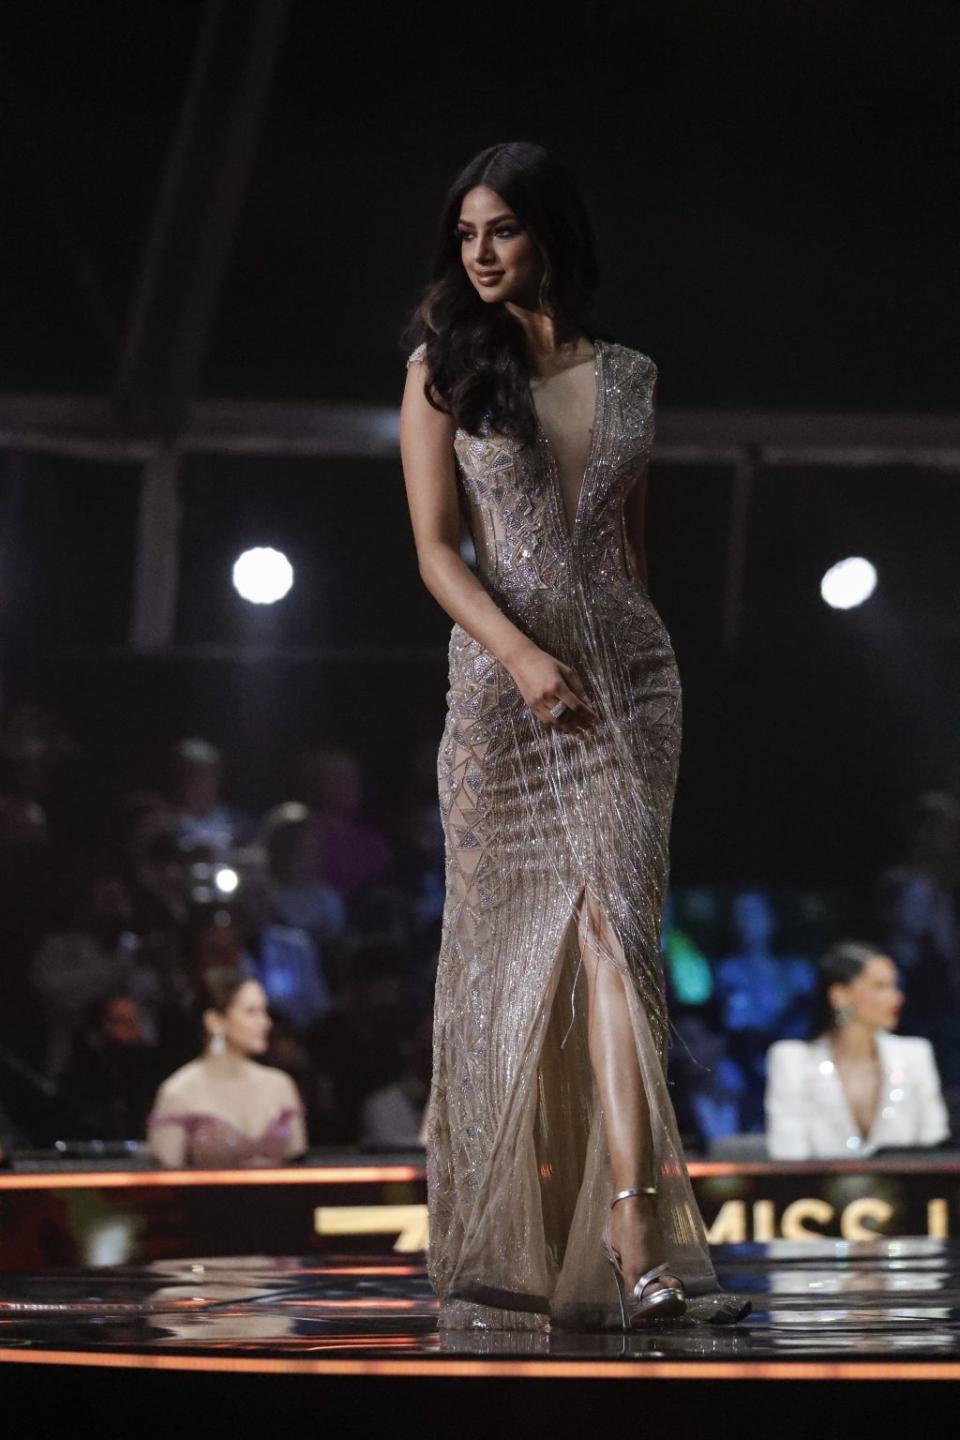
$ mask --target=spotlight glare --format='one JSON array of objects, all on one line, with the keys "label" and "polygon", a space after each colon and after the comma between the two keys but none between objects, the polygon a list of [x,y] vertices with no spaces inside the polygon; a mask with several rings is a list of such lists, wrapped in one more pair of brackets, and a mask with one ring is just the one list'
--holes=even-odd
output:
[{"label": "spotlight glare", "polygon": [[215,876],[215,886],[222,896],[232,894],[238,889],[239,877],[236,871],[230,867],[224,866],[217,869]]},{"label": "spotlight glare", "polygon": [[821,597],[830,608],[845,610],[858,606],[868,599],[877,585],[877,571],[870,561],[862,557],[848,557],[831,566],[823,576],[820,587]]},{"label": "spotlight glare", "polygon": [[233,584],[242,598],[253,604],[272,604],[284,597],[292,587],[294,578],[293,568],[284,554],[270,547],[256,547],[241,554],[234,564],[232,574]]}]

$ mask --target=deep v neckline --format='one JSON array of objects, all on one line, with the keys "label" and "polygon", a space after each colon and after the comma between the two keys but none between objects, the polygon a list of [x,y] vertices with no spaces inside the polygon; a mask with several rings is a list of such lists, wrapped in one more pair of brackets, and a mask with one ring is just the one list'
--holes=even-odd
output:
[{"label": "deep v neckline", "polygon": [[828,1040],[825,1047],[828,1060],[833,1067],[833,1075],[839,1091],[840,1099],[849,1123],[849,1134],[858,1138],[861,1146],[872,1143],[883,1111],[883,1099],[887,1069],[887,1057],[880,1032],[877,1036],[879,1075],[876,1103],[873,1116],[866,1132],[862,1130],[851,1103],[837,1062]]},{"label": "deep v neckline", "polygon": [[572,523],[569,518],[564,501],[556,455],[543,426],[535,403],[532,399],[538,443],[545,458],[546,466],[551,482],[550,487],[554,497],[558,522],[565,540],[572,546],[576,538],[584,496],[597,454],[602,423],[603,401],[603,341],[595,338],[593,363],[595,391],[590,443],[585,467],[578,487]]}]

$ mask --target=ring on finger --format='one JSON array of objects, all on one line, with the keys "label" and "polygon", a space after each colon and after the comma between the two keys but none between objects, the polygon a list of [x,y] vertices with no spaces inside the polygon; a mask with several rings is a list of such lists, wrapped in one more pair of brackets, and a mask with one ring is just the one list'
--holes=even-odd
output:
[{"label": "ring on finger", "polygon": [[570,707],[565,702],[561,701],[550,709],[549,714],[556,720],[560,720]]}]

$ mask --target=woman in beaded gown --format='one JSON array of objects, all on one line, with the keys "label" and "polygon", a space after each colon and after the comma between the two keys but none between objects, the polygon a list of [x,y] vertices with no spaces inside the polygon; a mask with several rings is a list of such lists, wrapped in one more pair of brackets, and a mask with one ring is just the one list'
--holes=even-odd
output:
[{"label": "woman in beaded gown", "polygon": [[[653,438],[656,365],[647,355],[604,337],[591,309],[596,272],[589,221],[568,171],[539,146],[514,142],[481,152],[455,180],[443,209],[431,281],[407,334],[414,342],[401,409],[401,454],[422,579],[452,619],[446,720],[438,754],[439,796],[446,841],[446,897],[436,986],[433,1077],[427,1124],[430,1278],[439,1297],[441,1328],[543,1329],[621,1324],[617,1285],[602,1246],[606,1222],[629,1286],[660,1261],[670,1268],[650,1289],[683,1280],[690,1317],[735,1320],[748,1306],[718,1290],[702,1222],[690,1187],[665,1078],[668,1027],[660,947],[671,813],[680,748],[681,690],[669,637],[647,591],[641,528],[647,468]],[[461,522],[476,548],[475,572],[460,556]],[[657,1194],[609,1204],[617,1191],[655,1185]]]}]

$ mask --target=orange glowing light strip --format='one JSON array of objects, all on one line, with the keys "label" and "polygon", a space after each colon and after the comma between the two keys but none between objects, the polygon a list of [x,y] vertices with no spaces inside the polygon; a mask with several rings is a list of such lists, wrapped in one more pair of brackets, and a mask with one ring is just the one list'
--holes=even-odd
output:
[{"label": "orange glowing light strip", "polygon": [[297,1275],[320,1275],[338,1278],[345,1276],[389,1276],[393,1278],[400,1276],[412,1276],[422,1274],[422,1267],[410,1265],[396,1266],[392,1264],[375,1266],[321,1266],[297,1267]]},{"label": "orange glowing light strip", "polygon": [[907,1175],[960,1175],[960,1161],[955,1160],[937,1163],[921,1160],[880,1159],[866,1162],[853,1160],[825,1161],[793,1161],[785,1163],[766,1161],[741,1162],[713,1161],[689,1161],[687,1167],[692,1179],[735,1176],[754,1176],[787,1177],[794,1175],[870,1174]]},{"label": "orange glowing light strip", "polygon": [[488,1379],[492,1377],[527,1379],[727,1380],[734,1381],[779,1380],[832,1381],[960,1381],[960,1363],[915,1362],[815,1362],[757,1361],[753,1362],[613,1361],[542,1361],[495,1359],[352,1360],[343,1358],[322,1360],[180,1355],[21,1350],[0,1348],[0,1363],[162,1371],[273,1374],[311,1374],[327,1376]]},{"label": "orange glowing light strip", "polygon": [[279,1169],[189,1170],[81,1172],[77,1171],[24,1173],[0,1175],[0,1190],[91,1188],[148,1188],[167,1186],[331,1185],[364,1183],[375,1184],[424,1181],[425,1168],[416,1165],[350,1166]]},{"label": "orange glowing light strip", "polygon": [[[316,1185],[408,1183],[426,1182],[424,1163],[386,1165],[364,1164],[271,1169],[119,1171],[49,1171],[0,1174],[0,1191],[87,1188],[102,1189],[183,1186]],[[935,1163],[919,1160],[889,1160],[872,1161],[792,1162],[786,1165],[766,1161],[744,1162],[690,1161],[687,1168],[691,1179],[737,1177],[850,1174],[960,1176],[960,1160]]]},{"label": "orange glowing light strip", "polygon": [[274,1302],[300,1309],[321,1310],[366,1311],[377,1313],[384,1312],[408,1312],[428,1308],[429,1301],[414,1299],[389,1299],[385,1298],[319,1299],[280,1295]]}]

